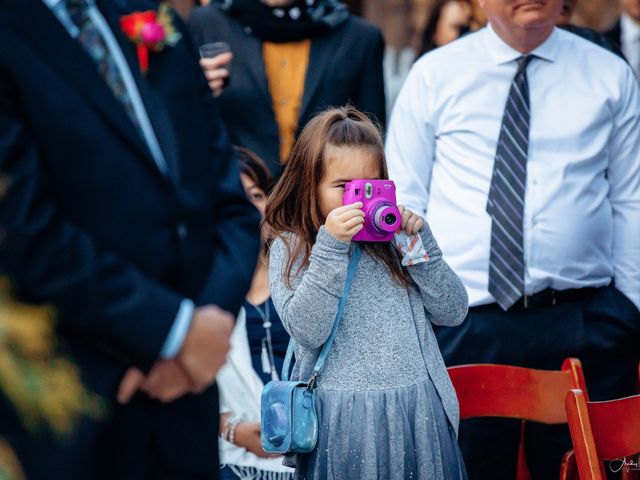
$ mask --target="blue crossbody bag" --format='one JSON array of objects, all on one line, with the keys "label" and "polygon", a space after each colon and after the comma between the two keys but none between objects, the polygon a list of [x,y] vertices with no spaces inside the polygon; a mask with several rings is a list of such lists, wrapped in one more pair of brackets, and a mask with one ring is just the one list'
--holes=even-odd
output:
[{"label": "blue crossbody bag", "polygon": [[349,263],[346,280],[330,336],[324,345],[315,365],[311,378],[308,382],[289,381],[289,372],[295,344],[293,338],[290,339],[282,371],[282,381],[271,381],[264,387],[261,398],[261,443],[265,452],[282,454],[309,453],[315,449],[317,441],[319,425],[316,407],[316,399],[315,392],[317,380],[323,369],[341,320],[357,266],[361,256],[360,247],[356,245]]}]

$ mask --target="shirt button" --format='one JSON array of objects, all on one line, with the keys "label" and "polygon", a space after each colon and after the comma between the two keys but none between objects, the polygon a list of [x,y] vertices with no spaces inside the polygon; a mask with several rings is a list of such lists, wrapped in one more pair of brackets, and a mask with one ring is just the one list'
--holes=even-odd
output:
[{"label": "shirt button", "polygon": [[176,229],[178,237],[182,240],[186,239],[189,233],[186,225],[182,223],[178,223]]},{"label": "shirt button", "polygon": [[282,60],[280,66],[281,64],[281,68],[283,68],[287,67],[288,63],[287,60]]},{"label": "shirt button", "polygon": [[536,186],[538,185],[538,181],[537,180],[533,180],[532,183],[535,187]]},{"label": "shirt button", "polygon": [[279,101],[280,105],[282,106],[286,106],[288,103],[289,102],[285,99],[283,99]]}]

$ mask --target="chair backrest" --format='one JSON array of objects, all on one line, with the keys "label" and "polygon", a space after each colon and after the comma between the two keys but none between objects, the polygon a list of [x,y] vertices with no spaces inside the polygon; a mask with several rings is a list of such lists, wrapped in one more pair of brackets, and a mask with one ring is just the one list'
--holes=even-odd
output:
[{"label": "chair backrest", "polygon": [[567,423],[566,411],[564,406],[567,393],[572,389],[580,389],[586,393],[585,381],[580,361],[574,358],[570,358],[564,361],[561,370],[554,371],[531,369],[505,365],[479,364],[450,367],[448,371],[459,399],[461,419],[480,417],[502,417],[534,421],[549,424]]},{"label": "chair backrest", "polygon": [[[576,389],[570,391],[566,399],[566,406],[570,430],[574,448],[579,473],[582,480],[597,480],[606,479],[602,460],[616,460],[611,466],[614,470],[619,467],[625,473],[635,472],[640,477],[637,461],[634,455],[640,453],[640,395],[615,400],[600,402],[589,402],[582,390]],[[625,458],[628,463],[624,464]]]}]

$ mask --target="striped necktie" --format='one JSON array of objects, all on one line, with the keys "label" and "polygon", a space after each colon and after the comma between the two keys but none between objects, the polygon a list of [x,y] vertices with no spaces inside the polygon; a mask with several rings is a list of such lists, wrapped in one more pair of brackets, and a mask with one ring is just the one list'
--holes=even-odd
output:
[{"label": "striped necktie", "polygon": [[87,0],[65,0],[66,9],[72,22],[78,27],[80,35],[76,38],[95,63],[99,72],[115,96],[120,102],[141,135],[142,131],[130,96],[127,90],[121,73],[102,36],[88,13],[89,7]]},{"label": "striped necktie", "polygon": [[529,55],[518,58],[518,70],[512,82],[505,109],[497,147],[492,179],[486,209],[492,220],[489,271],[489,291],[505,311],[524,295],[524,276],[525,272],[523,238],[523,220],[529,135],[529,121],[530,117],[529,90],[526,69],[533,56]]}]

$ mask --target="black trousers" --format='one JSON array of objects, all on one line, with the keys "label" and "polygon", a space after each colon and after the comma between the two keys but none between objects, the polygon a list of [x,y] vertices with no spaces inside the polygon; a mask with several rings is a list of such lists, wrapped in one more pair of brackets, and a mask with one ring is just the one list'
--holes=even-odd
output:
[{"label": "black trousers", "polygon": [[[579,302],[569,302],[545,308],[503,311],[495,304],[471,308],[465,322],[457,327],[434,327],[446,366],[474,363],[495,363],[541,369],[558,370],[566,357],[577,357],[582,361],[587,387],[591,400],[607,400],[636,394],[640,353],[640,313],[633,303],[612,285]],[[471,419],[461,422],[459,439],[470,480],[513,480],[516,474],[518,441],[520,432],[520,422],[516,420],[496,419]],[[572,448],[567,425],[545,425],[529,422],[526,429],[525,440],[527,460],[534,479],[547,480],[558,478],[562,455]]]},{"label": "black trousers", "polygon": [[[55,437],[44,428],[28,432],[18,420],[13,409],[6,401],[0,398],[0,438],[4,438],[15,451],[24,469],[27,480],[217,480],[218,474],[217,428],[205,447],[210,453],[208,460],[215,466],[207,471],[187,465],[178,469],[167,462],[166,453],[158,444],[158,434],[152,420],[154,409],[160,409],[164,407],[137,394],[127,406],[116,406],[107,411],[110,420],[98,424],[85,418],[76,425],[72,437]],[[183,416],[176,419],[177,423],[184,423],[187,433],[191,431],[190,422],[197,421]],[[202,462],[194,456],[193,463]],[[217,416],[217,405],[213,405],[215,411]]]}]

